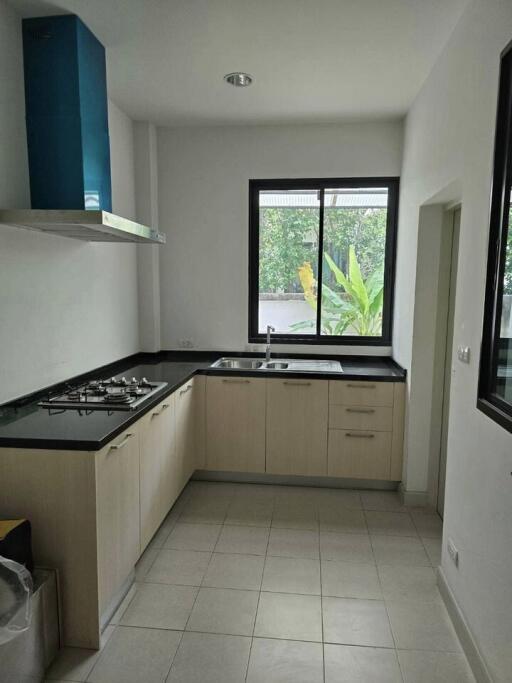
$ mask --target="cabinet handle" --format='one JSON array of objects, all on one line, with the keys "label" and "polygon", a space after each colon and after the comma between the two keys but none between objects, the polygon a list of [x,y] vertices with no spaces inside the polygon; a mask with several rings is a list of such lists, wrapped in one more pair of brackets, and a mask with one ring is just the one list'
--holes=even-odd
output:
[{"label": "cabinet handle", "polygon": [[190,384],[184,389],[180,390],[179,395],[182,395],[186,393],[192,388],[192,384]]},{"label": "cabinet handle", "polygon": [[373,434],[353,433],[348,432],[344,435],[348,438],[365,438],[370,439],[375,437],[375,435]]},{"label": "cabinet handle", "polygon": [[351,413],[356,413],[371,414],[375,413],[375,409],[369,408],[371,409],[363,409],[349,408],[345,408],[346,412]]},{"label": "cabinet handle", "polygon": [[250,382],[250,380],[246,379],[223,379],[222,381],[223,383],[240,384],[249,384]]},{"label": "cabinet handle", "polygon": [[135,433],[128,433],[123,441],[122,441],[118,444],[110,446],[110,450],[119,450],[123,448],[129,440],[134,434]]},{"label": "cabinet handle", "polygon": [[165,409],[169,408],[169,404],[163,404],[160,409],[160,410],[153,412],[151,416],[152,418],[155,417],[159,416]]},{"label": "cabinet handle", "polygon": [[346,385],[350,388],[365,389],[375,389],[377,385],[371,384],[373,385],[363,384],[354,384],[350,383]]},{"label": "cabinet handle", "polygon": [[311,386],[311,382],[289,381],[284,381],[283,383],[284,385],[293,386]]}]

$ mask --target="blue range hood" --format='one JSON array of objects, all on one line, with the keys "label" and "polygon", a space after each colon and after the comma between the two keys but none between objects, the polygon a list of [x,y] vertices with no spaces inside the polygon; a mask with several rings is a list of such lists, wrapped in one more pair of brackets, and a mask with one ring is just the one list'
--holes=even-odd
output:
[{"label": "blue range hood", "polygon": [[112,210],[105,52],[104,47],[77,16],[66,15],[25,19],[22,26],[24,58],[27,135],[29,160],[31,199],[32,209],[73,209]]},{"label": "blue range hood", "polygon": [[0,224],[53,233],[63,236],[88,241],[114,242],[165,243],[165,236],[151,228],[112,214],[111,179],[105,56],[104,47],[76,15],[62,15],[22,20],[27,130],[31,200],[31,210],[0,210]]}]

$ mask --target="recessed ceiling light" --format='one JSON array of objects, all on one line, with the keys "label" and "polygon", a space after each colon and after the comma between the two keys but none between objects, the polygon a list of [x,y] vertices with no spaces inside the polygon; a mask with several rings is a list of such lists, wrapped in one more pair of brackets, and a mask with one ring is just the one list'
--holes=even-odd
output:
[{"label": "recessed ceiling light", "polygon": [[253,81],[253,77],[247,73],[241,72],[234,72],[225,75],[224,78],[225,81],[233,86],[238,87],[245,87],[250,85]]}]

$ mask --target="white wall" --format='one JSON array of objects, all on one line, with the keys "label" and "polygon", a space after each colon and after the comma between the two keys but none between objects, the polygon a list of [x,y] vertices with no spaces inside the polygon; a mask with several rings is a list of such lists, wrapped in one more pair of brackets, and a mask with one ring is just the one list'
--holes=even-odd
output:
[{"label": "white wall", "polygon": [[[512,481],[512,436],[476,409],[479,351],[482,328],[493,148],[498,81],[499,55],[512,37],[512,3],[508,0],[473,0],[457,27],[447,47],[428,78],[407,117],[405,134],[397,274],[396,324],[394,342],[394,357],[411,371],[411,400],[409,411],[408,485],[419,491],[426,482],[427,471],[423,456],[427,451],[428,427],[426,419],[417,419],[424,407],[421,403],[421,379],[415,371],[413,353],[416,254],[419,207],[445,192],[448,199],[462,198],[462,209],[454,340],[455,349],[460,344],[471,346],[472,358],[468,366],[453,360],[444,537],[453,539],[460,552],[460,567],[456,569],[443,549],[443,570],[495,681],[509,681],[512,668]],[[415,382],[420,384],[415,398]]]},{"label": "white wall", "polygon": [[[167,245],[160,248],[162,348],[177,349],[180,340],[190,339],[198,349],[243,350],[247,348],[248,310],[248,179],[255,178],[373,176],[396,176],[400,175],[402,144],[402,126],[400,122],[317,126],[158,128],[159,189],[160,229],[167,233]],[[321,352],[343,352],[343,347],[322,347]],[[310,350],[317,351],[318,347],[292,347],[288,351]],[[360,353],[365,351],[360,347],[344,347],[347,352]],[[367,350],[379,355],[389,350],[376,348]]]},{"label": "white wall", "polygon": [[131,119],[113,102],[109,99],[108,106],[108,114],[111,160],[112,203],[114,213],[132,220],[136,220],[135,169],[134,154],[134,125]]},{"label": "white wall", "polygon": [[[94,244],[18,229],[0,226],[0,403],[138,351],[136,247],[132,245]],[[7,208],[25,208],[29,206],[28,174],[25,135],[21,32],[20,19],[10,7],[0,0],[0,206]],[[110,111],[114,209],[126,215],[133,212],[133,152],[130,146],[130,123],[116,107]]]}]

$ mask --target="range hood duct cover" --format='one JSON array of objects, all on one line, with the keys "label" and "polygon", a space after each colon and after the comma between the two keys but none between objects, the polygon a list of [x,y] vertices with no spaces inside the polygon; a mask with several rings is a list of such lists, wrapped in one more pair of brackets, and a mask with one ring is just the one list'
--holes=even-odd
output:
[{"label": "range hood duct cover", "polygon": [[154,243],[165,244],[165,236],[146,226],[112,214],[111,180],[105,52],[104,47],[75,14],[26,19],[22,23],[25,82],[26,118],[31,200],[32,210],[0,210],[0,224],[48,232],[85,241]]}]

